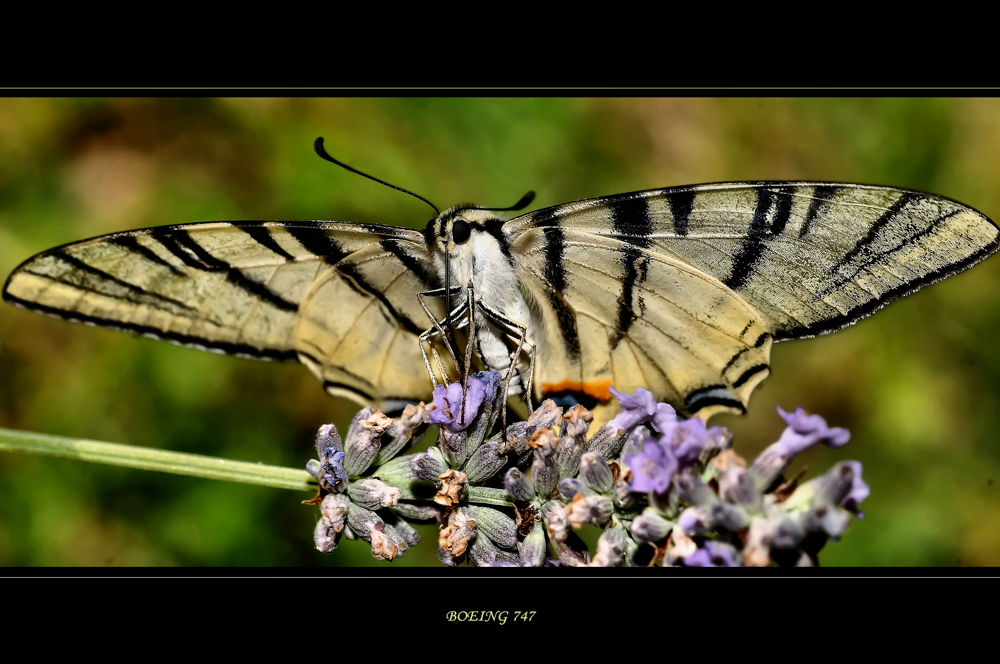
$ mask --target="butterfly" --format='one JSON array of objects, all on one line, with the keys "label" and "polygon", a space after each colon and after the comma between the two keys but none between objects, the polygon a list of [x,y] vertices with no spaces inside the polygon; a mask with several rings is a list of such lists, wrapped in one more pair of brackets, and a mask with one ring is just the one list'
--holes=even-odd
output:
[{"label": "butterfly", "polygon": [[[471,363],[504,373],[511,393],[613,411],[611,387],[626,393],[642,386],[686,416],[707,417],[719,412],[745,413],[752,390],[767,376],[774,342],[825,334],[855,323],[893,300],[969,267],[998,250],[998,227],[982,213],[945,197],[892,187],[816,182],[736,182],[666,188],[593,198],[535,210],[506,221],[493,210],[465,204],[436,214],[421,231],[385,225],[311,221],[244,221],[183,224],[115,233],[58,247],[32,257],[13,270],[2,292],[10,304],[76,322],[113,328],[202,349],[258,359],[300,361],[329,393],[389,409],[430,397],[433,385],[467,374]],[[456,333],[466,341],[465,366]]]}]

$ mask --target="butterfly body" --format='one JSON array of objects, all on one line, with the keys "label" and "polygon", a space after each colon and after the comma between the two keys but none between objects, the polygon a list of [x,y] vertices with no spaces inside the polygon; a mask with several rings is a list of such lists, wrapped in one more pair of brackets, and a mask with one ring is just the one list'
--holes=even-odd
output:
[{"label": "butterfly body", "polygon": [[[592,407],[610,402],[609,385],[623,392],[643,386],[687,416],[744,411],[755,386],[768,375],[773,342],[828,333],[862,319],[894,299],[967,268],[997,251],[1000,230],[982,213],[944,197],[889,187],[817,182],[745,182],[677,187],[595,198],[532,211],[505,222],[491,212],[465,205],[432,218],[422,232],[386,225],[325,222],[215,222],[162,227],[109,235],[56,248],[27,260],[12,273],[2,293],[9,303],[66,319],[129,331],[205,349],[263,359],[286,359],[302,361],[331,393],[365,403],[428,400],[432,388],[418,339],[433,325],[429,317],[456,328],[458,320],[446,320],[448,300],[455,307],[471,297],[474,346],[480,365],[502,372],[511,368],[511,394],[529,388],[533,398],[568,397]],[[441,358],[449,358],[445,333],[426,337]],[[418,297],[435,289],[445,297]]]}]

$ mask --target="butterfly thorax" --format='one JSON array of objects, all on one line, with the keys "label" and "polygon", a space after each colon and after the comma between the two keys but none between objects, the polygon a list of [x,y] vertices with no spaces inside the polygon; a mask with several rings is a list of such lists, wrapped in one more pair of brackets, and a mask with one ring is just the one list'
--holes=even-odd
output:
[{"label": "butterfly thorax", "polygon": [[[446,211],[429,223],[424,234],[442,286],[450,279],[453,307],[466,298],[468,285],[471,284],[478,310],[475,317],[478,350],[481,358],[488,367],[496,371],[507,371],[513,347],[508,339],[489,318],[489,312],[530,326],[530,313],[517,284],[516,264],[510,252],[508,239],[502,229],[504,221],[490,212],[465,206],[457,206]],[[511,383],[511,392],[517,394],[519,381]]]}]

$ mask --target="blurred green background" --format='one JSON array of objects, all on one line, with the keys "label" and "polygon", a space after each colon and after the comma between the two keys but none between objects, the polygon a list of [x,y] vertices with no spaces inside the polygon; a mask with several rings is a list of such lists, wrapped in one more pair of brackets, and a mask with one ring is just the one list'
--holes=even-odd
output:
[{"label": "blurred green background", "polygon": [[[538,191],[535,208],[606,194],[685,184],[744,179],[811,179],[893,185],[944,194],[1000,219],[1000,99],[252,99],[0,99],[0,278],[31,255],[60,244],[119,230],[198,221],[254,219],[321,219],[423,227],[432,212],[423,203],[321,162],[310,147],[317,136],[325,137],[328,151],[342,161],[426,196],[442,208],[466,200],[492,206],[510,205],[529,189]],[[1000,278],[1000,259],[994,258],[963,274],[928,288],[835,335],[774,346],[772,375],[755,393],[748,416],[716,419],[734,430],[737,450],[750,459],[784,428],[773,408],[802,406],[854,432],[847,448],[814,450],[796,461],[816,475],[842,459],[860,459],[872,493],[845,538],[822,553],[823,565],[1000,565],[1000,442],[994,428],[1000,413],[1000,307],[993,300]],[[231,358],[64,322],[4,305],[0,307],[0,426],[300,467],[314,454],[313,431],[325,421],[345,426],[356,407],[328,397],[304,367]],[[346,542],[330,557],[313,551],[311,537],[318,509],[298,504],[304,494],[39,457],[0,453],[0,565],[170,566],[391,565],[373,561],[364,542]],[[391,566],[436,564],[436,529],[426,527],[425,541]]]}]

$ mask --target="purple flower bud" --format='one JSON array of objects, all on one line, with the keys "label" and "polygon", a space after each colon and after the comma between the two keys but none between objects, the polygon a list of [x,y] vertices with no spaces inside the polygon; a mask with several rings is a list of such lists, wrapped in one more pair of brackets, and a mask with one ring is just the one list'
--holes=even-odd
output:
[{"label": "purple flower bud", "polygon": [[685,565],[691,567],[737,567],[742,566],[739,554],[735,548],[727,544],[710,540],[684,560]]},{"label": "purple flower bud", "polygon": [[450,432],[457,433],[466,429],[476,417],[487,395],[488,384],[477,375],[469,375],[463,411],[463,387],[461,381],[457,381],[447,386],[438,385],[433,392],[433,398],[436,408],[429,414],[429,421],[436,424],[443,425]]},{"label": "purple flower bud", "polygon": [[566,500],[570,500],[578,493],[589,493],[582,481],[576,478],[564,478],[558,481],[558,488],[560,493]]},{"label": "purple flower bud", "polygon": [[679,473],[675,482],[680,496],[688,505],[696,505],[709,506],[719,501],[718,498],[709,486],[702,481],[697,471],[692,467],[688,467]]},{"label": "purple flower bud", "polygon": [[527,567],[540,567],[544,563],[546,551],[546,545],[545,528],[541,527],[535,527],[523,540],[517,543],[517,547],[519,554],[521,565]]},{"label": "purple flower bud", "polygon": [[669,488],[671,480],[678,468],[678,461],[669,446],[662,444],[654,438],[648,438],[644,444],[641,454],[624,458],[625,464],[632,470],[633,476],[631,487],[633,491],[642,492],[654,491],[658,493],[666,493]]},{"label": "purple flower bud", "polygon": [[600,456],[592,452],[588,452],[582,456],[580,466],[580,475],[584,482],[594,491],[606,493],[610,491],[614,483],[612,471],[607,462]]},{"label": "purple flower bud", "polygon": [[533,486],[526,476],[516,468],[512,468],[507,471],[504,480],[504,484],[507,491],[514,500],[523,501],[527,501],[532,500],[535,496],[535,491]]},{"label": "purple flower bud", "polygon": [[680,515],[677,523],[686,534],[693,536],[703,535],[711,531],[715,524],[715,520],[710,508],[696,506],[692,506],[685,509]]},{"label": "purple flower bud", "polygon": [[648,507],[642,514],[632,521],[630,528],[634,537],[640,541],[649,542],[654,542],[665,538],[675,525]]}]

